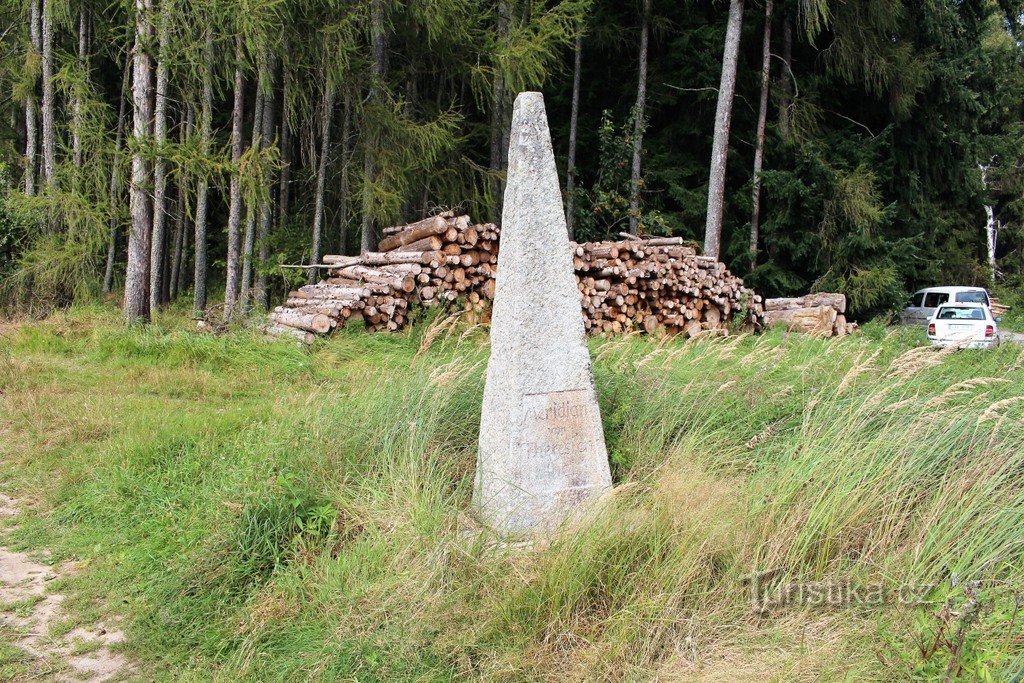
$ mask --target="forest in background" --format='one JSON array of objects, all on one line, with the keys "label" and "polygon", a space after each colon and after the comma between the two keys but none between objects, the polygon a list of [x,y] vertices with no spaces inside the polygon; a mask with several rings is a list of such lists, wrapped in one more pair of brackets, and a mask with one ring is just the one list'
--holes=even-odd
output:
[{"label": "forest in background", "polygon": [[372,250],[383,226],[415,220],[441,207],[455,207],[481,221],[498,221],[512,99],[525,88],[544,91],[572,229],[578,240],[606,238],[622,231],[681,236],[702,244],[765,295],[798,294],[811,289],[845,291],[855,315],[899,307],[908,287],[949,282],[1019,287],[1024,269],[1024,230],[1021,226],[1024,80],[1019,34],[1024,3],[1007,0],[930,1],[742,0],[707,2],[588,0],[357,0],[342,2],[264,0],[4,1],[0,72],[0,274],[6,306],[41,310],[123,290],[127,318],[148,318],[154,308],[187,297],[199,314],[223,300],[226,314],[265,306],[288,287],[277,264],[317,262],[323,254]]}]

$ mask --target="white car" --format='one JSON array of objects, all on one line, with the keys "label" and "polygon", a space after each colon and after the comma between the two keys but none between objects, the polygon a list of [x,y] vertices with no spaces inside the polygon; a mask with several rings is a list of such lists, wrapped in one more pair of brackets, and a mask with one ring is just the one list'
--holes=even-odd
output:
[{"label": "white car", "polygon": [[909,303],[902,311],[901,320],[902,324],[922,324],[930,320],[940,305],[948,303],[978,303],[991,307],[991,299],[986,289],[977,287],[953,286],[951,287],[932,287],[919,290],[913,295]]},{"label": "white car", "polygon": [[998,345],[999,335],[997,323],[987,305],[973,302],[947,303],[939,306],[928,322],[927,331],[928,337],[933,345],[946,347],[957,346],[964,348],[992,348]]}]

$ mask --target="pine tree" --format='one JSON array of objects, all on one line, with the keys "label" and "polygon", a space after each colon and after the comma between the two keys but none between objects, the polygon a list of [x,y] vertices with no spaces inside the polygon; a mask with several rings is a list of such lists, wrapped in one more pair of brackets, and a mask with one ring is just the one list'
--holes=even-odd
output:
[{"label": "pine tree", "polygon": [[750,261],[750,271],[756,268],[757,261],[759,234],[761,188],[766,126],[770,81],[772,16],[774,4],[773,0],[765,0],[765,18],[763,38],[761,76],[761,90],[755,140],[755,151],[752,184],[752,197],[750,241],[749,245]]},{"label": "pine tree", "polygon": [[166,151],[168,127],[169,77],[169,41],[172,7],[171,0],[162,0],[159,12],[158,47],[157,57],[154,126],[154,143],[156,147],[154,166],[153,221],[151,242],[150,307],[154,310],[164,303],[164,264],[166,257],[165,249],[167,216],[167,203],[168,167],[166,159]]},{"label": "pine tree", "polygon": [[651,19],[651,0],[644,0],[643,4],[639,56],[639,63],[637,93],[634,111],[634,124],[632,140],[632,157],[630,189],[629,228],[631,234],[636,234],[639,221],[641,181],[641,157],[646,106],[647,74],[649,27]]},{"label": "pine tree", "polygon": [[152,227],[152,203],[148,197],[152,180],[151,167],[145,155],[145,148],[150,142],[152,131],[152,95],[153,85],[152,60],[147,51],[152,39],[151,15],[153,10],[152,0],[135,0],[136,23],[133,56],[132,98],[133,102],[133,134],[132,173],[129,191],[131,220],[129,235],[123,314],[128,321],[149,321],[151,315],[149,291],[150,279],[150,242]]},{"label": "pine tree", "polygon": [[[208,254],[207,234],[209,181],[207,172],[204,167],[197,178],[196,203],[194,231],[194,278],[193,311],[197,318],[204,316],[207,306]],[[213,100],[213,58],[214,54],[212,30],[208,27],[204,30],[203,65],[201,69],[201,99],[199,121],[199,152],[204,163],[211,151]]]},{"label": "pine tree", "polygon": [[234,96],[231,122],[231,161],[232,165],[229,195],[228,236],[226,265],[225,308],[225,317],[230,319],[233,315],[240,291],[241,263],[241,224],[243,208],[240,169],[239,167],[243,152],[243,129],[245,81],[243,73],[244,55],[242,35],[237,35],[235,41],[234,72]]},{"label": "pine tree", "polygon": [[744,0],[730,0],[730,5],[723,56],[721,80],[715,119],[710,172],[704,250],[706,255],[718,258],[720,250],[725,196],[725,183],[730,127],[738,64]]},{"label": "pine tree", "polygon": [[54,184],[56,170],[56,148],[57,144],[56,117],[55,69],[53,0],[42,0],[42,101],[41,105],[42,121],[43,177],[47,186]]}]

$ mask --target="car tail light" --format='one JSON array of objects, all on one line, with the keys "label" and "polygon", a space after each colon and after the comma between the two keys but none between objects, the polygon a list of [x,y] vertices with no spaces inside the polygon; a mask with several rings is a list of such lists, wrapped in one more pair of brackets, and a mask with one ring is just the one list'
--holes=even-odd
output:
[{"label": "car tail light", "polygon": [[932,323],[928,325],[928,335],[933,336],[936,334],[936,324]]},{"label": "car tail light", "polygon": [[985,337],[988,338],[993,337],[995,331],[993,326],[991,325],[987,325],[985,331]]}]

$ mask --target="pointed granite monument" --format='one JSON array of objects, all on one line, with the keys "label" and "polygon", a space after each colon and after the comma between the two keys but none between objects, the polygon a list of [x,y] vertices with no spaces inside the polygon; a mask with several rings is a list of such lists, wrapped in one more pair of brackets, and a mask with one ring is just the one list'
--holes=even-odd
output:
[{"label": "pointed granite monument", "polygon": [[553,530],[611,488],[610,471],[597,399],[557,173],[542,93],[522,92],[515,100],[509,149],[509,161],[501,228],[501,239],[491,326],[491,353],[487,371],[481,422],[474,502],[484,522],[505,535],[525,535]]}]

